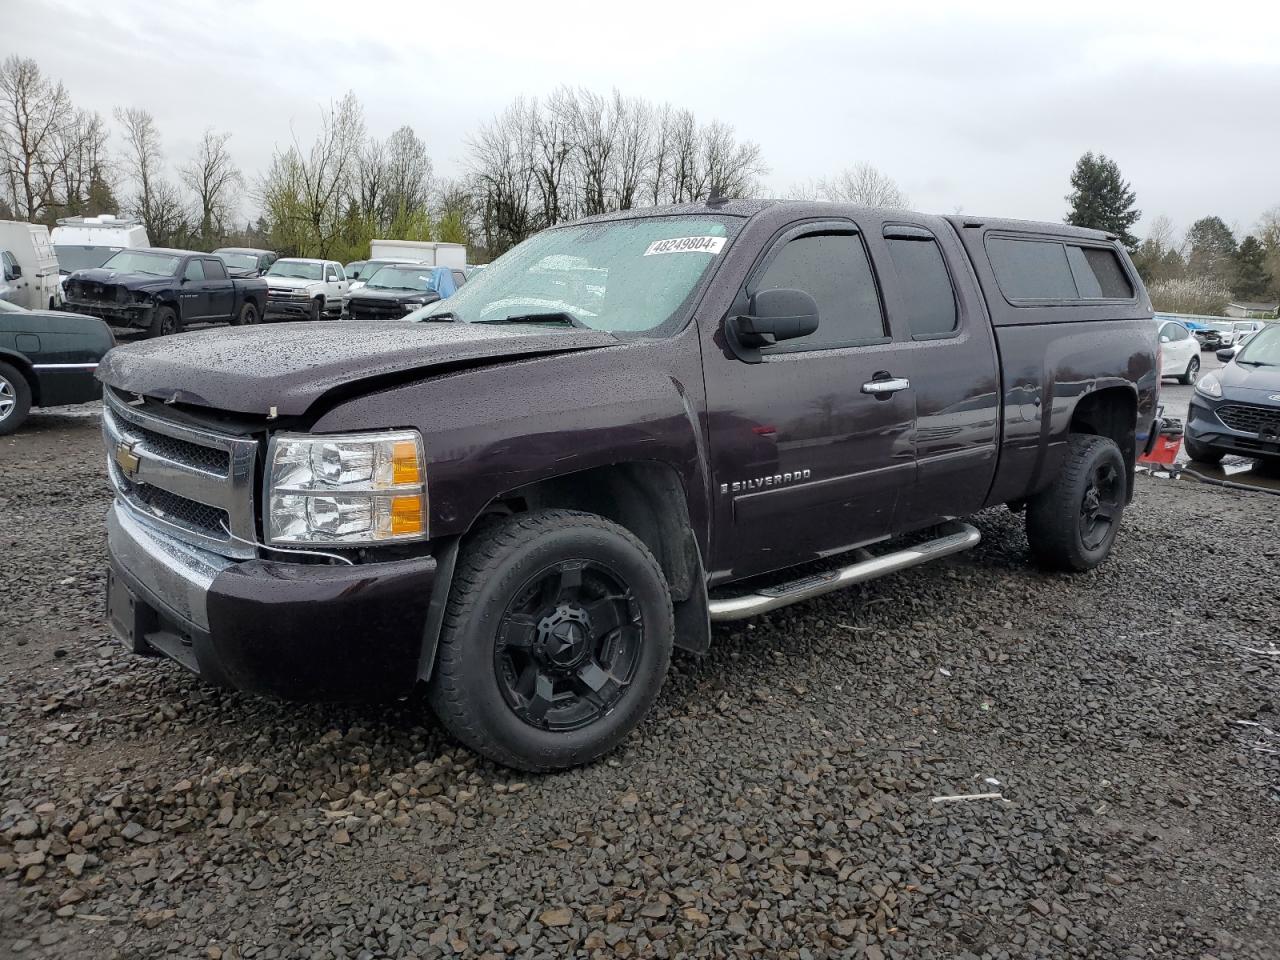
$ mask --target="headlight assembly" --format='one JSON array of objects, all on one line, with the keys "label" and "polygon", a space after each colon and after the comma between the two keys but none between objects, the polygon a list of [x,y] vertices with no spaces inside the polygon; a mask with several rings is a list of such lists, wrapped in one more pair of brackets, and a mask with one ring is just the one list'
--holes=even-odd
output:
[{"label": "headlight assembly", "polygon": [[1220,399],[1223,395],[1220,379],[1216,373],[1211,372],[1206,374],[1196,383],[1195,390],[1205,396],[1215,399]]},{"label": "headlight assembly", "polygon": [[326,546],[353,546],[426,539],[428,532],[423,446],[417,430],[382,433],[318,435],[302,434],[278,434],[271,439],[268,456],[266,492],[266,539],[269,543]]}]

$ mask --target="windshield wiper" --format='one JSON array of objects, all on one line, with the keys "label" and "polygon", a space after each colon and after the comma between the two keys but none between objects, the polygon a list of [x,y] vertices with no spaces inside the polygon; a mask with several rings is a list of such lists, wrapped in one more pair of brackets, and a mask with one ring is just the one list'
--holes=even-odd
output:
[{"label": "windshield wiper", "polygon": [[1262,361],[1245,359],[1243,360],[1236,358],[1236,363],[1252,365],[1258,367],[1264,367],[1277,366],[1275,364]]},{"label": "windshield wiper", "polygon": [[420,322],[428,322],[441,321],[445,322],[458,320],[457,314],[452,311],[444,311],[436,313],[420,318]]},{"label": "windshield wiper", "polygon": [[584,325],[566,311],[549,311],[542,312],[514,315],[476,322],[487,324],[516,324],[520,323],[543,324],[555,324],[578,328]]}]

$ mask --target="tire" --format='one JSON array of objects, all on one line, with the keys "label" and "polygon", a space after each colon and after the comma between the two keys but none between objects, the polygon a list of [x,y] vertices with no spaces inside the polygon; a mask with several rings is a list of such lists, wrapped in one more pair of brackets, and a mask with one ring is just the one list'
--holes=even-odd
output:
[{"label": "tire", "polygon": [[309,319],[314,322],[318,322],[323,319],[324,305],[322,300],[317,298],[312,300],[311,305],[311,310]]},{"label": "tire", "polygon": [[1185,373],[1177,378],[1180,383],[1186,385],[1190,385],[1194,383],[1199,372],[1201,365],[1200,360],[1198,356],[1193,356],[1189,362]]},{"label": "tire", "polygon": [[0,362],[0,436],[12,434],[24,423],[28,416],[31,405],[31,387],[24,375],[14,367],[6,363]]},{"label": "tire", "polygon": [[154,338],[171,335],[181,332],[182,326],[181,321],[177,313],[172,307],[162,306],[155,309],[150,328],[150,336]]},{"label": "tire", "polygon": [[501,764],[529,772],[558,770],[589,762],[615,748],[646,716],[662,688],[671,656],[674,628],[671,600],[664,576],[649,549],[627,530],[597,515],[566,510],[544,510],[508,517],[487,526],[464,546],[453,578],[428,699],[441,722],[460,743]]},{"label": "tire", "polygon": [[1211,465],[1220,464],[1225,455],[1225,451],[1198,442],[1185,435],[1183,444],[1190,459],[1196,462]]},{"label": "tire", "polygon": [[1073,433],[1069,438],[1066,459],[1052,485],[1029,500],[1026,515],[1026,530],[1033,558],[1045,569],[1080,572],[1094,568],[1106,559],[1112,549],[1122,518],[1127,492],[1127,470],[1118,446],[1111,438]]},{"label": "tire", "polygon": [[257,325],[260,319],[258,311],[254,304],[250,302],[246,302],[242,306],[239,313],[233,320],[231,325],[240,326],[246,326]]}]

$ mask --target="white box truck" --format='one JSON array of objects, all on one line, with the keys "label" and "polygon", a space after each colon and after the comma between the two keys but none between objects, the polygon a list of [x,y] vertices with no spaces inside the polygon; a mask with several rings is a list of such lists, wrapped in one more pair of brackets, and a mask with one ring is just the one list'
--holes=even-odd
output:
[{"label": "white box truck", "polygon": [[43,225],[16,221],[0,221],[0,299],[34,310],[56,309],[62,302],[58,261],[52,247],[48,228]]},{"label": "white box truck", "polygon": [[135,249],[151,247],[150,239],[141,220],[130,218],[123,218],[110,213],[93,217],[70,217],[59,219],[50,236],[63,280],[74,271],[100,267],[112,256],[124,249]]},{"label": "white box truck", "polygon": [[406,261],[465,270],[467,249],[465,244],[441,242],[389,240],[375,239],[371,241],[370,260]]}]

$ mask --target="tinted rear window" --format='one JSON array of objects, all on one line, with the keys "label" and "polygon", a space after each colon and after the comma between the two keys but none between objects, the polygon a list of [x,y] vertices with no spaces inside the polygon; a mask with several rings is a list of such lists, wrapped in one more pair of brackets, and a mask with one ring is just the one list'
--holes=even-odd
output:
[{"label": "tinted rear window", "polygon": [[1010,299],[1045,300],[1071,300],[1079,298],[1064,246],[1061,242],[993,237],[987,241],[986,248],[999,285],[1005,296]]},{"label": "tinted rear window", "polygon": [[898,276],[906,305],[910,329],[913,336],[928,336],[948,333],[956,330],[957,318],[955,296],[945,263],[934,239],[925,237],[887,237],[886,241]]},{"label": "tinted rear window", "polygon": [[1095,247],[1050,240],[991,237],[985,246],[1001,290],[1009,300],[1061,300],[1132,299],[1134,291],[1115,250],[1107,247]]}]

